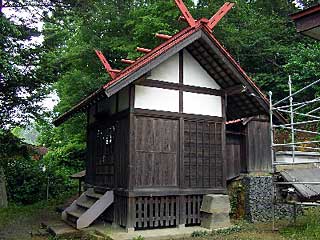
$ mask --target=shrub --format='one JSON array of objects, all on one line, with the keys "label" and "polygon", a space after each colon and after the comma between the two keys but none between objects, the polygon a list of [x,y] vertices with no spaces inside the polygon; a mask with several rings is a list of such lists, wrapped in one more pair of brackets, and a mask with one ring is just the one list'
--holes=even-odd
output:
[{"label": "shrub", "polygon": [[140,235],[138,236],[133,238],[132,240],[142,240],[146,239],[142,236]]},{"label": "shrub", "polygon": [[[46,191],[48,181],[49,183],[49,194],[50,198],[55,198],[76,188],[77,183],[69,178],[70,175],[78,171],[83,170],[84,166],[85,147],[84,144],[79,144],[71,143],[57,148],[53,151],[49,151],[42,160],[31,160],[32,151],[31,153],[27,146],[9,132],[0,134],[0,158],[1,160],[0,165],[4,170],[6,178],[8,196],[9,200],[16,203],[27,204],[35,203],[40,200],[46,199]],[[45,166],[46,171],[42,171],[44,166]]]},{"label": "shrub", "polygon": [[191,235],[191,237],[204,237],[209,235],[210,234],[206,231],[202,231],[198,230],[200,231],[194,231]]}]

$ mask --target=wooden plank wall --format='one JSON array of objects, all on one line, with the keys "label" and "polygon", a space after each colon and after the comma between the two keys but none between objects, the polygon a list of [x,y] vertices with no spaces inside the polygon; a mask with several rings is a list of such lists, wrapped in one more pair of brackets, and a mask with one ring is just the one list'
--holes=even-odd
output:
[{"label": "wooden plank wall", "polygon": [[246,160],[243,156],[243,150],[244,148],[242,146],[244,142],[244,138],[239,134],[231,133],[227,133],[226,136],[226,164],[227,180],[229,180],[239,176],[242,171],[241,166],[241,162]]},{"label": "wooden plank wall", "polygon": [[271,148],[270,131],[269,127],[270,125],[268,121],[257,119],[253,119],[247,124],[246,129],[246,153],[247,151],[246,158],[247,162],[246,163],[248,172],[262,172],[266,171],[267,172],[271,170]]},{"label": "wooden plank wall", "polygon": [[192,188],[223,188],[224,186],[223,166],[222,145],[222,122],[212,122],[201,120],[185,120],[184,123],[184,186]]},{"label": "wooden plank wall", "polygon": [[115,187],[120,188],[126,188],[128,187],[129,169],[129,117],[126,117],[120,120],[119,119],[116,130],[115,145],[115,150],[114,154],[115,162],[115,179],[116,177]]},{"label": "wooden plank wall", "polygon": [[92,128],[88,126],[87,131],[87,150],[86,169],[86,177],[85,182],[89,184],[94,185],[95,183],[95,159],[94,154],[95,156],[94,149],[94,144],[96,136],[95,132]]},{"label": "wooden plank wall", "polygon": [[175,119],[169,119],[152,117],[138,116],[134,117],[135,125],[134,123],[135,128],[134,155],[134,172],[136,173],[134,179],[134,187],[160,187],[177,186],[177,179],[178,147],[179,142],[178,139],[178,133],[179,121]]}]

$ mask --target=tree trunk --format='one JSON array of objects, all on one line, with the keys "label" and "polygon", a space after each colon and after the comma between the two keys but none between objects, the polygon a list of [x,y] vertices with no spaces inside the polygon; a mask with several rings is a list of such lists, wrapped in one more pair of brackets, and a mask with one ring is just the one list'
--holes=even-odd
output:
[{"label": "tree trunk", "polygon": [[6,184],[4,172],[2,167],[0,167],[0,208],[6,208],[8,206],[7,195],[6,188]]}]

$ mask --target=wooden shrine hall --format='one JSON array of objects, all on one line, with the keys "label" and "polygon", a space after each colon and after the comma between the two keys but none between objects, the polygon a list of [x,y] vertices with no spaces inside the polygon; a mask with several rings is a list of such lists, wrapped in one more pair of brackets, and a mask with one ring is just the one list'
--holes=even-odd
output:
[{"label": "wooden shrine hall", "polygon": [[212,30],[219,21],[232,7],[234,3],[225,3],[219,11],[209,20],[205,18],[194,20],[182,0],[174,0],[184,16],[180,17],[189,24],[187,28],[172,36],[157,34],[164,42],[154,49],[137,48],[146,55],[135,60],[122,59],[130,65],[122,70],[114,70],[100,51],[96,51],[112,80],[108,82],[54,121],[56,126],[61,124],[78,112],[86,112],[88,117],[86,177],[85,182],[89,188],[62,214],[62,218],[79,229],[89,226],[99,216],[108,221],[129,229],[144,229],[179,226],[190,226],[200,224],[201,220],[200,209],[203,197],[208,194],[227,194],[227,181],[247,172],[269,171],[271,166],[270,157],[270,143],[268,118],[269,102],[260,90],[212,34]]}]

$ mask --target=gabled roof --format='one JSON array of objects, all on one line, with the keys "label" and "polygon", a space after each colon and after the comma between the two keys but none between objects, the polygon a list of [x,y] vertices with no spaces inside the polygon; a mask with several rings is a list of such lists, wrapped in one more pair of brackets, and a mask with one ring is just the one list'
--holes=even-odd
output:
[{"label": "gabled roof", "polygon": [[[118,74],[113,80],[102,86],[96,91],[81,101],[68,111],[57,118],[54,122],[55,125],[59,125],[65,121],[77,112],[83,111],[105,94],[110,97],[119,91],[123,88],[137,80],[164,61],[178,52],[183,49],[187,49],[189,52],[218,84],[227,92],[239,88],[243,89],[242,93],[233,94],[228,96],[228,107],[227,116],[229,120],[258,115],[262,113],[268,114],[269,108],[269,102],[265,95],[260,90],[239,65],[213,35],[207,25],[208,19],[201,19],[196,22],[195,26],[190,26],[170,38],[136,61]],[[286,121],[279,113],[275,116],[282,121]]]}]

